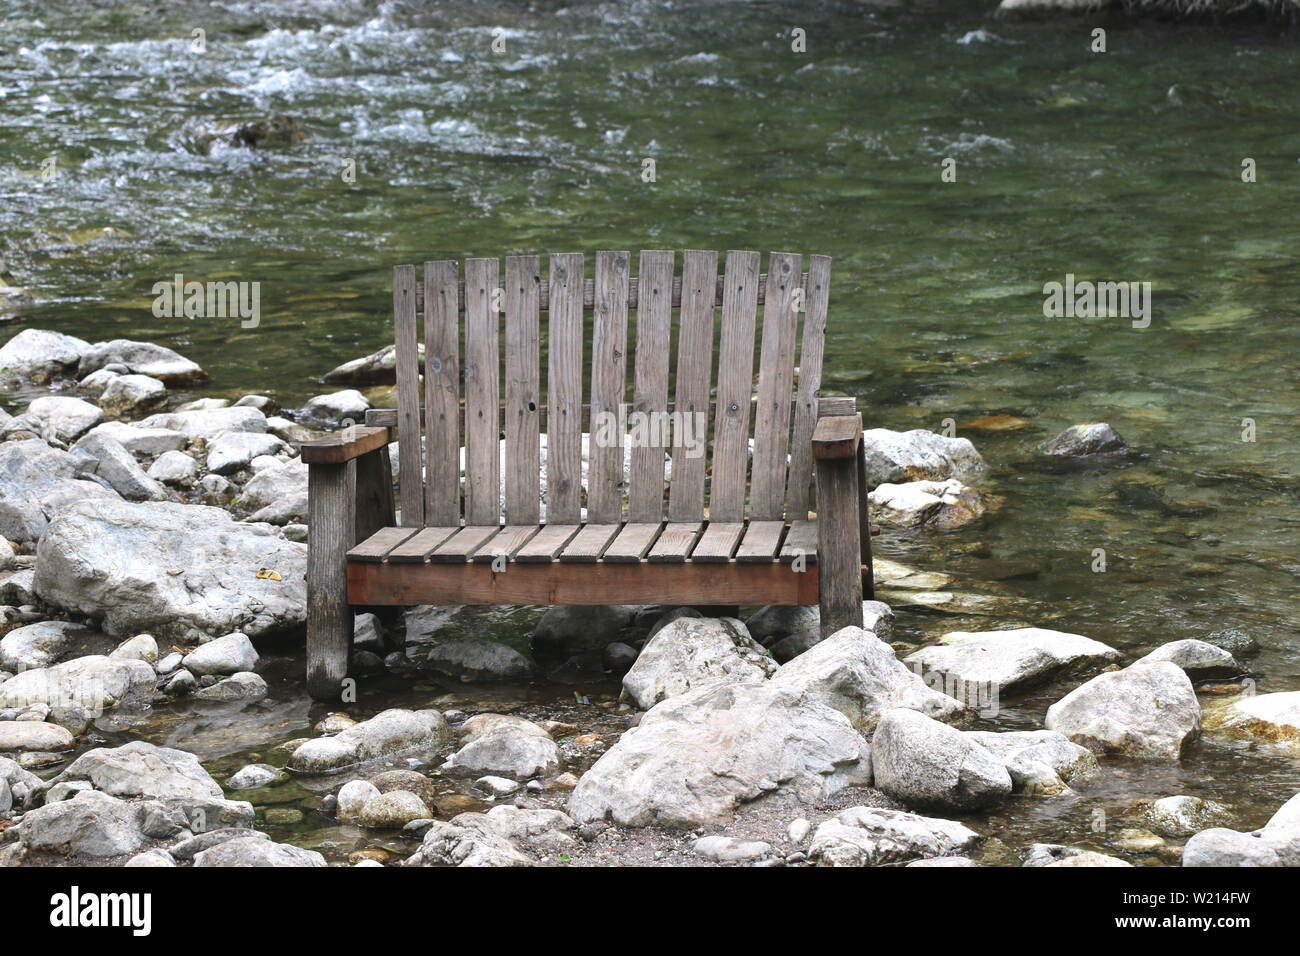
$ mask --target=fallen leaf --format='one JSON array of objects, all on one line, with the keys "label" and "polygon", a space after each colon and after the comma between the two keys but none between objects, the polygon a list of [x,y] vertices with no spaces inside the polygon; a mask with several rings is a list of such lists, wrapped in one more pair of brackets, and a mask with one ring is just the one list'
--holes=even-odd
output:
[{"label": "fallen leaf", "polygon": [[282,577],[278,572],[271,569],[263,568],[257,571],[255,575],[257,579],[276,581],[282,581]]}]

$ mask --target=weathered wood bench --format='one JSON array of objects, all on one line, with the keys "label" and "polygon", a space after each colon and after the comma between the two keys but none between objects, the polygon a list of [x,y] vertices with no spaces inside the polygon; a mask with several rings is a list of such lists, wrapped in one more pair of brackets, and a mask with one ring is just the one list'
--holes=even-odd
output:
[{"label": "weathered wood bench", "polygon": [[[354,607],[429,604],[555,605],[559,604],[820,605],[822,633],[862,622],[862,599],[871,590],[869,530],[861,444],[862,422],[853,399],[819,397],[832,260],[811,255],[805,274],[799,254],[772,253],[764,275],[756,252],[730,251],[720,276],[716,252],[685,251],[679,276],[673,251],[642,251],[636,278],[627,252],[598,252],[593,279],[585,279],[583,254],[553,254],[544,280],[539,256],[507,256],[503,284],[496,258],[466,259],[462,281],[455,261],[426,261],[422,285],[410,264],[395,268],[393,289],[398,409],[369,411],[366,423],[302,445],[302,459],[309,465],[308,686],[313,697],[337,700],[348,672]],[[400,513],[395,508],[388,447],[397,429]],[[550,312],[545,328],[546,389],[542,388],[542,310]],[[761,310],[761,340],[756,394],[753,369]],[[423,311],[423,364],[417,342],[419,312]],[[635,356],[632,383],[627,382],[628,354]],[[810,490],[815,483],[817,512],[810,513]]]}]

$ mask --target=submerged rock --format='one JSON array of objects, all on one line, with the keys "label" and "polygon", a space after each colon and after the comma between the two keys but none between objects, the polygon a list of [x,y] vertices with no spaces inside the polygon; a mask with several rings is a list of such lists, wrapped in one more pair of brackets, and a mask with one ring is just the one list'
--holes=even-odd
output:
[{"label": "submerged rock", "polygon": [[867,732],[875,728],[883,713],[894,708],[906,708],[943,721],[960,721],[966,714],[966,708],[957,699],[931,689],[919,676],[897,660],[892,648],[870,632],[856,627],[842,629],[780,668],[772,683],[789,690],[805,700],[815,701],[842,713],[856,729]]},{"label": "submerged rock", "polygon": [[388,345],[377,352],[346,362],[327,373],[322,380],[328,384],[367,385],[396,384],[396,345]]},{"label": "submerged rock", "polygon": [[703,618],[682,616],[667,624],[647,642],[622,682],[624,693],[642,709],[647,710],[659,702],[701,685],[716,682],[752,682],[762,680],[776,673],[777,665],[753,639],[740,621],[732,618]]},{"label": "submerged rock", "polygon": [[1248,738],[1275,743],[1300,744],[1300,691],[1243,696],[1207,714],[1206,729],[1238,738]]},{"label": "submerged rock", "polygon": [[979,834],[958,822],[922,816],[899,810],[856,806],[848,809],[818,826],[809,849],[809,858],[824,866],[875,866],[920,858],[942,858],[968,847],[979,839]]},{"label": "submerged rock", "polygon": [[1178,795],[1155,800],[1144,814],[1148,823],[1155,831],[1172,836],[1188,835],[1231,821],[1232,812],[1223,805],[1192,796]]},{"label": "submerged rock", "polygon": [[1099,669],[1119,658],[1118,650],[1083,636],[1041,628],[1022,628],[1009,630],[978,632],[953,631],[943,634],[939,644],[921,649],[905,658],[908,664],[963,682],[992,685],[1002,694],[1015,694],[1058,677]]},{"label": "submerged rock", "polygon": [[809,802],[820,800],[847,786],[871,783],[871,760],[868,745],[840,712],[815,701],[805,701],[788,689],[767,682],[751,684],[714,683],[692,689],[655,706],[583,775],[569,802],[569,814],[580,823],[609,819],[626,826],[664,825],[685,827],[725,822],[740,805],[760,798]]},{"label": "submerged rock", "polygon": [[1074,457],[1120,451],[1126,448],[1127,444],[1108,423],[1092,423],[1071,426],[1053,438],[1039,445],[1038,450],[1045,454],[1066,457]]},{"label": "submerged rock", "polygon": [[950,478],[967,479],[982,473],[986,467],[982,458],[968,439],[947,437],[922,429],[899,432],[879,428],[863,431],[866,482],[869,489],[887,483],[895,484],[919,480],[942,481]]},{"label": "submerged rock", "polygon": [[272,525],[239,523],[219,508],[169,503],[130,504],[115,501],[81,502],[62,512],[48,528],[38,545],[35,588],[44,602],[101,621],[106,632],[121,636],[147,631],[170,641],[189,642],[240,631],[254,637],[304,625],[306,546],[285,540]]},{"label": "submerged rock", "polygon": [[1142,758],[1178,759],[1186,746],[1199,737],[1201,729],[1200,708],[1189,678],[1177,665],[1166,661],[1146,664],[1136,663],[1120,671],[1101,674],[1073,691],[1048,709],[1044,723],[1048,729],[1059,731],[1072,740],[1097,752],[1112,752]]},{"label": "submerged rock", "polygon": [[344,730],[337,735],[309,740],[294,751],[286,765],[287,769],[301,774],[324,774],[338,772],[361,763],[409,750],[419,749],[440,750],[450,741],[451,731],[441,713],[435,710],[412,710],[390,709]]},{"label": "submerged rock", "polygon": [[875,785],[885,793],[909,806],[969,810],[985,807],[997,802],[1012,792],[1012,780],[1004,764],[971,736],[911,710],[893,709],[883,714],[872,739],[871,748]]}]

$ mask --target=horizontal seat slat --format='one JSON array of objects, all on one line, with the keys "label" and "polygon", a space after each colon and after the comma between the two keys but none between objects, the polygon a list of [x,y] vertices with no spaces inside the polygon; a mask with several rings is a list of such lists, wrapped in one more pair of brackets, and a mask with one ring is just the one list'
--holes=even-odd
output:
[{"label": "horizontal seat slat", "polygon": [[633,563],[642,561],[652,545],[662,526],[660,522],[642,523],[628,522],[623,528],[611,544],[606,548],[602,562]]},{"label": "horizontal seat slat", "polygon": [[587,523],[582,529],[564,548],[559,557],[560,562],[579,563],[593,563],[600,559],[606,547],[620,531],[620,523],[604,524]]},{"label": "horizontal seat slat", "polygon": [[564,547],[574,535],[578,533],[580,526],[576,524],[547,524],[533,538],[516,553],[515,561],[525,563],[545,563],[554,561]]},{"label": "horizontal seat slat", "polygon": [[774,561],[785,529],[785,524],[781,521],[749,521],[745,534],[736,554],[735,561],[743,563],[765,563]]},{"label": "horizontal seat slat", "polygon": [[783,563],[791,563],[801,554],[809,564],[815,564],[817,560],[818,539],[817,524],[816,520],[800,520],[792,523],[781,550],[780,559]]},{"label": "horizontal seat slat", "polygon": [[477,563],[490,563],[500,556],[511,561],[520,548],[539,532],[540,525],[526,525],[506,526],[474,552],[472,560]]},{"label": "horizontal seat slat", "polygon": [[368,538],[348,551],[347,556],[350,560],[378,562],[395,547],[416,534],[418,529],[410,528],[385,527],[380,529]]},{"label": "horizontal seat slat", "polygon": [[495,536],[501,530],[499,525],[470,525],[462,528],[429,554],[429,561],[433,563],[458,563],[466,561],[485,543]]},{"label": "horizontal seat slat", "polygon": [[700,540],[691,554],[691,561],[698,563],[724,563],[730,560],[744,532],[744,524],[739,522],[710,522]]},{"label": "horizontal seat slat", "polygon": [[412,536],[397,546],[385,556],[385,561],[400,563],[423,563],[431,552],[459,530],[457,527],[436,527],[420,529]]},{"label": "horizontal seat slat", "polygon": [[648,561],[656,563],[680,563],[685,562],[701,533],[703,526],[701,522],[669,522],[665,527],[647,556]]}]

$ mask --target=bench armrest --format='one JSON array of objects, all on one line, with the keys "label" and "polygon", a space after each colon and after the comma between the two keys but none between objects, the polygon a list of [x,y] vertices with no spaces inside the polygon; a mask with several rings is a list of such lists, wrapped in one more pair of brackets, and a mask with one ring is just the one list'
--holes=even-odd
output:
[{"label": "bench armrest", "polygon": [[388,445],[388,429],[383,427],[361,426],[350,426],[338,432],[324,437],[303,442],[300,451],[302,461],[308,464],[342,464]]},{"label": "bench armrest", "polygon": [[861,413],[851,415],[838,415],[822,417],[817,420],[812,437],[812,449],[814,459],[825,460],[855,457],[862,440],[863,426]]}]

